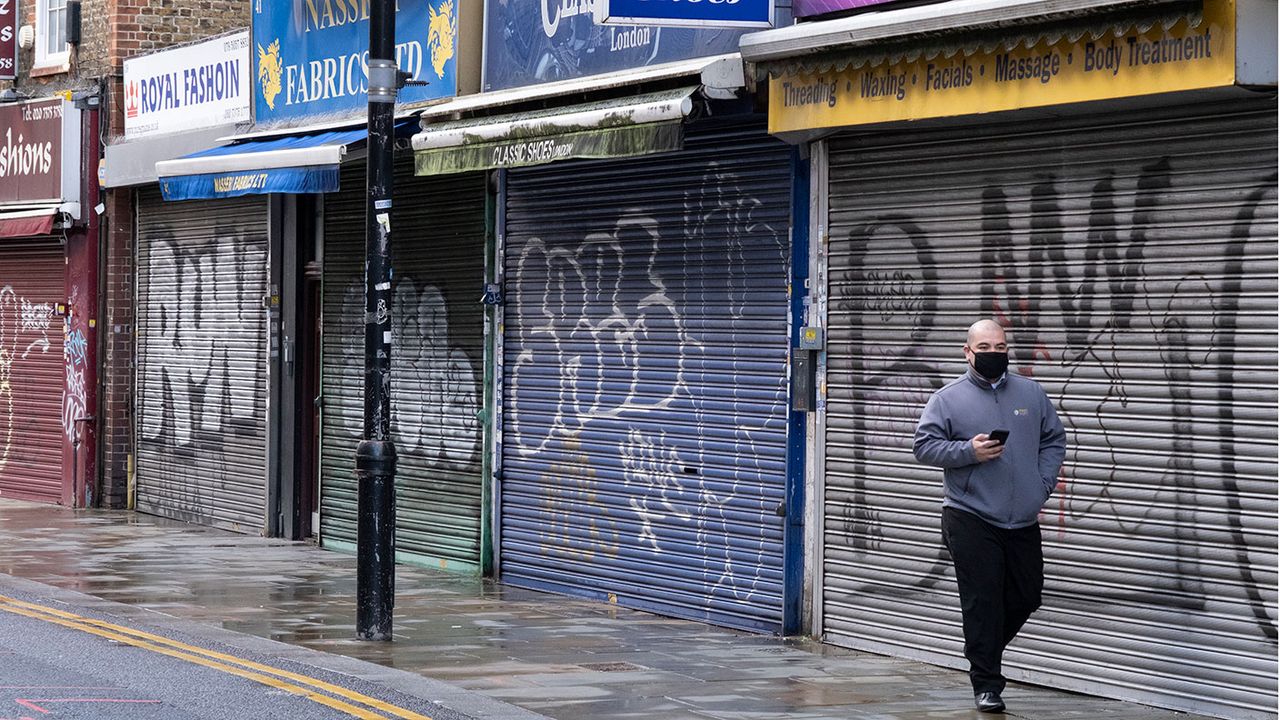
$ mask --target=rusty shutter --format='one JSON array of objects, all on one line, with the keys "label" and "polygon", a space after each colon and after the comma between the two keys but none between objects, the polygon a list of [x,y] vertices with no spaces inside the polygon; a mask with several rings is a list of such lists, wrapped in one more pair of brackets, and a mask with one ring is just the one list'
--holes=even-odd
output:
[{"label": "rusty shutter", "polygon": [[939,541],[941,471],[916,464],[911,453],[913,427],[930,393],[963,371],[964,328],[978,317],[994,317],[1007,326],[1015,352],[1010,367],[1043,383],[1070,434],[1060,486],[1041,514],[1047,575],[1044,605],[1005,655],[1012,678],[1229,717],[1273,714],[1276,702],[1277,422],[1276,104],[1271,100],[1152,109],[1075,118],[843,136],[830,142],[829,405],[826,415],[822,633],[833,643],[962,666],[960,620],[952,570]]},{"label": "rusty shutter", "polygon": [[56,503],[62,499],[64,427],[62,402],[65,374],[63,318],[56,316],[56,304],[65,302],[65,262],[61,247],[56,244],[20,244],[8,240],[0,249],[0,497]]},{"label": "rusty shutter", "polygon": [[263,196],[205,201],[164,202],[154,190],[140,194],[138,202],[137,363],[137,507],[142,512],[254,534],[263,533],[266,525],[266,484],[267,312],[263,303],[267,290],[267,204]]},{"label": "rusty shutter", "polygon": [[[413,177],[409,157],[397,165],[393,219],[393,284],[392,430],[398,456],[396,483],[396,543],[398,559],[444,568],[475,572],[479,567],[482,423],[478,415],[483,399],[483,305],[486,177],[481,173],[435,178]],[[325,547],[351,550],[356,544],[357,494],[353,457],[363,429],[364,345],[365,167],[361,162],[344,169],[341,192],[326,195],[324,224],[321,539]]]}]

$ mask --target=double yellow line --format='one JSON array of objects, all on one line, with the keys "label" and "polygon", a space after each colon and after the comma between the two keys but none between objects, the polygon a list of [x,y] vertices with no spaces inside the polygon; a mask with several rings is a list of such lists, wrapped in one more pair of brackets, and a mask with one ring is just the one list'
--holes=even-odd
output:
[{"label": "double yellow line", "polygon": [[0,595],[0,610],[66,627],[227,673],[300,696],[362,720],[387,720],[388,716],[410,720],[432,720],[426,716],[321,680],[184,643],[134,629],[6,597]]}]

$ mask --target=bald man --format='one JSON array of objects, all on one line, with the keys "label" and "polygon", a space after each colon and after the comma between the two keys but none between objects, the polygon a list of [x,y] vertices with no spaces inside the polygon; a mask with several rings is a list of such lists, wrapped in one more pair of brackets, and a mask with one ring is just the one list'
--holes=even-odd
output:
[{"label": "bald man", "polygon": [[1008,374],[1008,344],[1003,327],[991,320],[979,320],[969,328],[964,351],[969,367],[965,374],[933,393],[916,428],[913,452],[919,462],[944,469],[942,536],[954,563],[963,619],[964,643],[977,710],[997,714],[1006,708],[1001,696],[1006,682],[1001,672],[1002,653],[1040,603],[1043,580],[1043,563],[1038,514],[1055,487],[1065,453],[1065,431],[1048,396],[1038,383],[1024,376]]}]

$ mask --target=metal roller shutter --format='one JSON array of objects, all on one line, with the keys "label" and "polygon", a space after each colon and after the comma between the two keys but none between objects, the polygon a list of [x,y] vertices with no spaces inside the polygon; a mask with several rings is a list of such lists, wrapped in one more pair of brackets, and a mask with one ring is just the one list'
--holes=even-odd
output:
[{"label": "metal roller shutter", "polygon": [[913,427],[930,393],[963,371],[964,328],[978,317],[996,317],[1010,329],[1013,368],[1043,383],[1069,432],[1069,449],[1059,488],[1040,516],[1048,568],[1044,605],[1005,656],[1013,677],[1232,717],[1273,713],[1276,701],[1277,374],[1276,106],[1273,100],[1148,110],[1074,119],[842,137],[830,149],[829,400],[825,439],[823,631],[831,642],[962,666],[960,622],[952,570],[940,547],[941,471],[917,465],[911,454]]},{"label": "metal roller shutter", "polygon": [[64,429],[63,406],[65,366],[63,319],[56,314],[56,305],[65,302],[64,256],[58,244],[14,245],[0,250],[0,497],[58,503],[62,498]]},{"label": "metal roller shutter", "polygon": [[[393,221],[394,306],[392,310],[395,339],[392,361],[392,430],[398,457],[396,483],[396,556],[407,561],[475,571],[479,566],[482,424],[477,415],[483,404],[483,309],[486,176],[474,174],[429,179],[414,177],[408,162],[397,164]],[[356,544],[357,493],[353,456],[363,431],[364,343],[365,178],[363,164],[344,170],[342,192],[326,196],[325,217],[321,539],[325,546],[350,549]]]},{"label": "metal roller shutter", "polygon": [[137,508],[143,512],[250,533],[263,533],[266,521],[267,445],[266,419],[267,379],[267,203],[263,197],[166,203],[152,190],[138,199],[137,368]]},{"label": "metal roller shutter", "polygon": [[500,511],[501,577],[506,582],[613,600],[618,603],[732,626],[777,631],[781,622],[782,520],[776,513],[784,494],[786,418],[787,286],[790,171],[788,149],[752,124],[690,126],[685,151],[624,161],[569,163],[509,174],[506,208],[505,266],[504,403]]}]

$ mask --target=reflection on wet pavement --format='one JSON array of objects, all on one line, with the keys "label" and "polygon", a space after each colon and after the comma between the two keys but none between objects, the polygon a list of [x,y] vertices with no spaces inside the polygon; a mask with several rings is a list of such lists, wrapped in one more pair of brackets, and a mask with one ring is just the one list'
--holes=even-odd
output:
[{"label": "reflection on wet pavement", "polygon": [[[749,634],[506,586],[480,579],[407,566],[397,569],[396,642],[373,643],[354,641],[355,558],[299,543],[243,536],[125,512],[80,511],[0,499],[0,572],[254,635],[365,660],[439,679],[563,720],[682,719],[974,718],[967,680],[960,672],[818,644]],[[1011,715],[1020,717],[1150,720],[1193,717],[1125,703],[1018,685],[1006,691]]]}]

